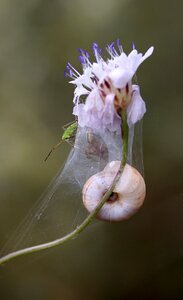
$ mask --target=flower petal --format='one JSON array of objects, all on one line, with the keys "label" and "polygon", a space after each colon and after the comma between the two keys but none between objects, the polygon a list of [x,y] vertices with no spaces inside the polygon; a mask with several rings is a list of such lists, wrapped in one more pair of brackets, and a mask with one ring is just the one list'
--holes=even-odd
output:
[{"label": "flower petal", "polygon": [[120,89],[124,88],[129,81],[130,81],[134,74],[133,73],[130,69],[126,69],[116,68],[109,74],[109,78],[113,81],[112,82],[115,88],[120,88]]},{"label": "flower petal", "polygon": [[134,75],[135,73],[142,62],[145,60],[153,53],[154,47],[150,47],[143,56],[142,53],[138,53],[136,49],[132,50],[130,54],[128,56],[129,62],[130,60],[131,69]]},{"label": "flower petal", "polygon": [[150,56],[151,56],[154,50],[154,47],[153,46],[149,48],[141,59],[140,64]]},{"label": "flower petal", "polygon": [[132,88],[132,100],[127,109],[127,116],[128,126],[130,127],[136,123],[138,121],[142,119],[146,111],[146,107],[145,103],[141,97],[140,92],[139,86],[137,85],[133,85]]}]

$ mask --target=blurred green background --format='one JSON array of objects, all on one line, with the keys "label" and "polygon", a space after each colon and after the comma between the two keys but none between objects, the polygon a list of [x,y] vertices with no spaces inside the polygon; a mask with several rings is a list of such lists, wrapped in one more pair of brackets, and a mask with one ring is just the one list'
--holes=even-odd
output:
[{"label": "blurred green background", "polygon": [[182,183],[183,149],[182,128],[183,122],[182,85],[182,60],[183,44],[182,33],[183,23],[182,18],[183,4],[181,0],[172,1],[120,0],[32,0],[28,1],[16,0],[0,0],[0,163],[1,167],[0,178],[0,243],[2,247],[67,157],[69,146],[65,145],[45,164],[43,160],[51,146],[57,142],[61,135],[61,126],[71,120],[73,89],[62,75],[68,60],[79,68],[77,48],[81,47],[89,51],[93,40],[103,46],[119,37],[126,52],[130,52],[133,40],[138,50],[144,52],[149,46],[154,45],[155,51],[152,57],[141,66],[138,72],[138,79],[143,97],[146,102],[148,110],[144,120],[144,160],[147,189],[146,201],[139,213],[127,222],[116,224],[101,223],[90,227],[75,240],[59,248],[42,255],[33,254],[32,258],[21,258],[0,268],[0,299],[17,300],[52,300],[61,299],[65,300],[100,299],[183,299],[183,187]]}]

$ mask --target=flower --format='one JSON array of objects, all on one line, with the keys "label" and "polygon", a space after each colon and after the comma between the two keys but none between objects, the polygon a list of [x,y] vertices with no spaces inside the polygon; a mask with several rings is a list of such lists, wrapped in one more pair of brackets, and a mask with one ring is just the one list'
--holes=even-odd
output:
[{"label": "flower", "polygon": [[76,86],[74,93],[74,106],[73,113],[78,119],[78,124],[82,127],[86,126],[96,129],[107,129],[118,134],[121,132],[121,118],[120,114],[121,110],[126,110],[127,114],[128,127],[133,126],[136,122],[143,118],[146,108],[145,104],[140,94],[140,89],[138,85],[132,84],[132,80],[140,64],[152,54],[154,48],[150,47],[144,55],[142,53],[138,53],[134,46],[129,55],[125,54],[118,38],[116,48],[114,43],[107,45],[106,49],[110,56],[106,61],[102,57],[102,51],[96,43],[93,43],[93,50],[96,61],[91,64],[89,53],[82,49],[79,49],[80,54],[79,59],[83,69],[83,74],[80,74],[69,62],[64,76],[69,76],[73,80],[69,82]]}]

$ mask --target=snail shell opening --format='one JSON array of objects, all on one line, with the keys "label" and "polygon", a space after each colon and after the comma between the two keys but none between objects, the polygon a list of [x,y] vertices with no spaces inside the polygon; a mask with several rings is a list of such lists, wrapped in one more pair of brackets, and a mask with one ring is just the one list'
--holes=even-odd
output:
[{"label": "snail shell opening", "polygon": [[[110,197],[100,210],[97,216],[100,219],[108,221],[121,221],[127,219],[136,213],[143,203],[145,198],[146,190],[145,183],[143,178],[141,174],[134,168],[128,164],[126,164],[122,173]],[[90,214],[94,210],[102,199],[104,195],[111,185],[115,176],[119,169],[120,165],[120,161],[113,161],[108,163],[102,172],[100,172],[90,177],[85,184],[82,191],[83,197],[83,202],[85,207]]]}]

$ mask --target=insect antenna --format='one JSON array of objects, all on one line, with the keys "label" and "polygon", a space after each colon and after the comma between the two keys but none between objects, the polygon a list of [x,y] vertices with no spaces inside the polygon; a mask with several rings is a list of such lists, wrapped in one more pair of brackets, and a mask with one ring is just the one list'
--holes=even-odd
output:
[{"label": "insect antenna", "polygon": [[53,151],[59,147],[63,141],[62,139],[61,141],[54,146],[53,147],[48,154],[44,160],[46,162],[49,157]]}]

